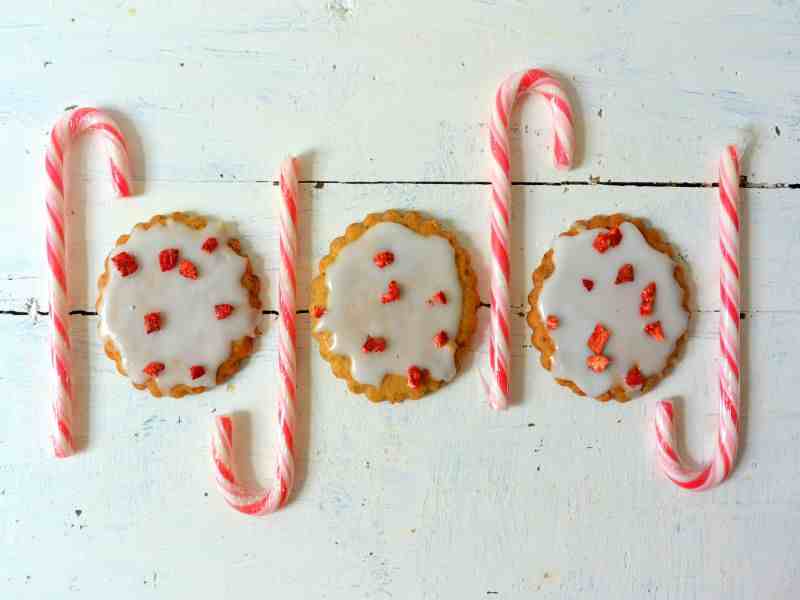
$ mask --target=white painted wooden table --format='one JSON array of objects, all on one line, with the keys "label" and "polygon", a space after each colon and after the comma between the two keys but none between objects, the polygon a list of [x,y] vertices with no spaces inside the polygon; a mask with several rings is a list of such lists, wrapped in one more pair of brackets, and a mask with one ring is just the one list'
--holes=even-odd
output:
[{"label": "white painted wooden table", "polygon": [[[53,2],[32,1],[4,7],[0,27],[0,158],[4,207],[0,214],[0,399],[0,598],[342,598],[797,598],[800,593],[800,370],[800,218],[800,5],[794,1],[673,2],[669,10],[645,2],[461,2],[356,0]],[[514,387],[519,402],[507,413],[491,413],[479,391],[477,366],[486,362],[484,334],[457,381],[435,396],[398,406],[374,405],[345,391],[309,342],[307,315],[300,315],[300,480],[292,502],[283,512],[258,521],[229,511],[213,488],[207,463],[208,430],[214,410],[239,411],[249,478],[268,481],[274,436],[275,318],[271,312],[257,353],[230,385],[195,398],[156,400],[133,389],[102,354],[93,311],[96,275],[116,236],[157,212],[184,208],[234,221],[268,285],[265,308],[275,309],[276,230],[274,172],[286,152],[303,153],[300,306],[305,308],[309,278],[331,239],[369,212],[395,207],[425,210],[456,230],[477,264],[486,301],[487,221],[487,102],[502,76],[529,65],[552,68],[567,81],[577,110],[581,150],[578,168],[564,176],[551,170],[545,112],[529,101],[514,120],[513,302],[521,312],[515,323]],[[655,392],[625,406],[573,398],[539,367],[522,315],[532,270],[555,234],[580,217],[625,210],[662,228],[688,263],[696,294],[690,341],[681,365]],[[45,133],[64,106],[89,103],[113,110],[132,144],[137,197],[114,201],[99,152],[80,152],[70,219],[78,434],[87,449],[70,460],[55,461],[46,449],[46,311],[41,202]],[[713,240],[716,195],[708,188],[720,148],[745,132],[752,140],[744,166],[744,361],[743,449],[731,481],[709,494],[687,494],[663,479],[655,467],[650,427],[656,399],[678,395],[687,423],[687,451],[702,459],[715,431],[717,263]]]}]

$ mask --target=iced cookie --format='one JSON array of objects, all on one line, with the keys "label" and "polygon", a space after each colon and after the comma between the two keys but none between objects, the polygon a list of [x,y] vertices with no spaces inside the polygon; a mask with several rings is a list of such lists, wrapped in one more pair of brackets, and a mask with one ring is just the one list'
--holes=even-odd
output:
[{"label": "iced cookie", "polygon": [[656,230],[647,227],[639,220],[618,214],[609,216],[596,216],[587,221],[579,221],[558,237],[533,274],[533,289],[529,296],[530,310],[526,319],[533,331],[532,342],[541,354],[541,364],[553,374],[559,384],[569,387],[578,395],[587,395],[603,401],[613,399],[625,401],[652,388],[672,367],[685,343],[689,316],[689,293],[683,269],[674,260],[674,252]]},{"label": "iced cookie", "polygon": [[169,215],[156,215],[149,222],[137,224],[129,235],[122,235],[105,261],[105,270],[98,280],[99,296],[96,305],[100,319],[99,330],[106,354],[115,362],[119,372],[129,377],[137,389],[148,389],[156,398],[166,394],[175,397],[199,393],[230,378],[239,368],[241,361],[252,353],[260,315],[259,280],[253,273],[249,258],[242,253],[239,241],[229,236],[223,223],[177,212]]},{"label": "iced cookie", "polygon": [[425,219],[417,212],[392,211],[369,215],[363,222],[350,225],[344,235],[331,242],[329,254],[320,261],[320,274],[312,281],[311,302],[312,333],[319,343],[320,352],[336,376],[346,380],[350,391],[366,394],[370,400],[398,402],[408,398],[418,398],[437,389],[454,378],[476,323],[476,311],[479,304],[475,277],[468,254],[458,243],[454,235],[443,229],[434,219]]}]

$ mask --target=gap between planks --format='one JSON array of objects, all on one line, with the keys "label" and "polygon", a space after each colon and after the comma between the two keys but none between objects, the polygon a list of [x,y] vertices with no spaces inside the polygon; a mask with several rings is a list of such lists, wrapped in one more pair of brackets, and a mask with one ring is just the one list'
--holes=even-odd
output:
[{"label": "gap between planks", "polygon": [[[512,187],[554,187],[587,186],[668,188],[718,188],[718,182],[688,181],[625,181],[603,180],[595,176],[590,176],[588,180],[536,181],[512,181]],[[299,180],[299,184],[312,185],[317,189],[322,189],[326,185],[404,185],[457,186],[488,186],[492,183],[487,180],[443,180],[439,181],[421,180]],[[225,179],[221,174],[219,179],[200,179],[196,180],[155,178],[145,180],[133,178],[136,183],[153,183],[226,184],[271,184],[276,187],[280,184],[277,180],[263,179],[239,179],[235,177]],[[740,188],[745,189],[772,190],[800,190],[800,183],[794,182],[749,182],[747,176],[740,177]],[[88,177],[85,182],[91,181]]]},{"label": "gap between planks", "polygon": [[[795,314],[800,313],[800,309],[796,310],[767,310],[750,309],[740,312],[740,319],[744,320],[749,316],[760,314]],[[0,310],[0,316],[25,317],[34,316],[39,317],[49,316],[49,311],[40,311]],[[76,309],[69,312],[71,316],[97,317],[98,313],[94,311]],[[721,309],[697,309],[692,311],[693,314],[708,314],[719,313]],[[261,314],[275,316],[279,314],[277,310],[262,310]],[[512,310],[513,313],[520,317],[526,317],[526,311]],[[309,314],[309,309],[298,309],[295,314],[302,315]],[[482,309],[491,307],[488,303],[481,302],[479,306]],[[521,307],[512,307],[512,309],[518,309]]]}]

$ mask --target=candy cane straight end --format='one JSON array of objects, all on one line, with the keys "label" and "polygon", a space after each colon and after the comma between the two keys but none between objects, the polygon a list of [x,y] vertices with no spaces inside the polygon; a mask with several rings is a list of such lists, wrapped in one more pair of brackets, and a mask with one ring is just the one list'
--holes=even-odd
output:
[{"label": "candy cane straight end", "polygon": [[70,356],[68,275],[67,244],[68,229],[65,217],[68,203],[65,193],[65,166],[75,139],[87,132],[96,132],[106,141],[106,152],[113,185],[117,196],[124,197],[131,196],[131,179],[127,146],[121,131],[113,120],[103,112],[93,108],[77,108],[62,115],[50,131],[45,157],[46,186],[45,190],[46,228],[45,237],[46,253],[49,270],[49,295],[50,351],[53,379],[51,407],[50,441],[55,457],[62,458],[70,456],[76,451],[72,430],[72,394]]},{"label": "candy cane straight end", "polygon": [[489,126],[490,172],[491,192],[490,196],[491,218],[491,262],[490,303],[489,366],[492,381],[487,387],[489,404],[493,409],[502,410],[508,406],[510,393],[509,388],[511,363],[510,342],[510,314],[509,287],[510,275],[511,183],[510,143],[508,132],[510,116],[518,99],[529,94],[539,94],[545,98],[550,109],[553,127],[553,158],[555,167],[560,170],[569,169],[573,162],[575,141],[573,112],[567,96],[560,82],[542,69],[531,69],[508,76],[499,86],[493,100]]},{"label": "candy cane straight end", "polygon": [[666,476],[679,486],[692,490],[705,490],[718,485],[728,477],[732,469],[738,450],[740,393],[739,331],[740,283],[739,247],[740,227],[738,208],[740,173],[739,157],[736,146],[726,146],[720,160],[718,193],[719,203],[719,225],[720,274],[719,285],[721,306],[719,328],[719,346],[721,357],[718,373],[719,401],[719,418],[718,431],[713,454],[709,464],[698,470],[688,469],[677,452],[675,441],[674,411],[671,402],[660,401],[656,407],[655,430],[659,463]]}]

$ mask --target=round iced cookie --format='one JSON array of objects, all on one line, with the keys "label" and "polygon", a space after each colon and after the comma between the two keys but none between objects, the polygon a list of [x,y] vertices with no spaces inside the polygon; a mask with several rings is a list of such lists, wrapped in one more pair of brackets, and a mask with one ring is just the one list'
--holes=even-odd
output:
[{"label": "round iced cookie", "polygon": [[416,212],[390,210],[380,214],[371,214],[363,222],[350,225],[344,235],[331,242],[329,254],[320,261],[320,274],[312,281],[311,302],[312,334],[318,342],[321,355],[331,366],[334,375],[346,380],[350,391],[365,394],[372,401],[398,402],[408,398],[418,398],[437,389],[454,378],[460,361],[476,325],[476,311],[479,304],[475,277],[468,254],[458,243],[455,236],[432,219],[426,219]]},{"label": "round iced cookie", "polygon": [[156,398],[166,394],[175,397],[199,393],[230,378],[239,368],[241,361],[252,353],[261,312],[259,293],[260,283],[237,239],[231,238],[222,222],[177,212],[169,215],[155,215],[149,222],[136,224],[130,234],[121,236],[105,261],[105,269],[98,281],[99,295],[96,305],[100,319],[99,330],[106,354],[115,362],[119,372],[129,377],[137,389],[148,389]]},{"label": "round iced cookie", "polygon": [[596,216],[587,221],[579,221],[558,237],[533,274],[533,289],[529,296],[530,311],[526,319],[533,331],[532,342],[540,352],[541,364],[553,374],[557,382],[572,389],[577,395],[587,395],[602,401],[613,399],[624,401],[649,390],[671,369],[685,343],[690,312],[688,307],[689,293],[683,269],[674,260],[674,252],[655,229],[646,227],[642,221],[619,214],[608,216]]}]

